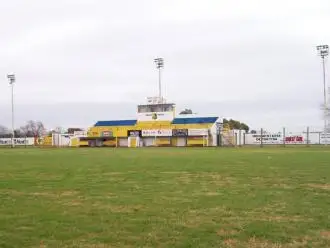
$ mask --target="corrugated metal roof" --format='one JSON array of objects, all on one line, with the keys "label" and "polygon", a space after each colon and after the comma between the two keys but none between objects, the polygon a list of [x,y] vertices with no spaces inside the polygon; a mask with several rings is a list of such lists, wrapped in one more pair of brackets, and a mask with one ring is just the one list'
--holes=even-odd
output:
[{"label": "corrugated metal roof", "polygon": [[131,126],[136,124],[137,122],[137,120],[114,120],[112,121],[99,121],[93,126]]},{"label": "corrugated metal roof", "polygon": [[[173,119],[172,124],[211,124],[216,122],[218,118],[219,117],[192,117],[188,118],[175,118]],[[99,121],[93,126],[129,126],[136,125],[137,121],[138,120],[114,120],[112,121]]]},{"label": "corrugated metal roof", "polygon": [[208,124],[215,123],[217,121],[218,117],[195,117],[191,118],[175,118],[172,122],[172,124]]}]

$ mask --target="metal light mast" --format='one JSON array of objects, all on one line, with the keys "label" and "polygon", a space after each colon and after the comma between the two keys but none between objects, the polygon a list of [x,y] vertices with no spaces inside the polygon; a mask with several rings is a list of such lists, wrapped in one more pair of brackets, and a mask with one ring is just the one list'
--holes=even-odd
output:
[{"label": "metal light mast", "polygon": [[16,74],[8,74],[7,77],[11,86],[11,103],[12,119],[12,137],[11,144],[13,149],[15,147],[15,143],[14,141],[15,137],[14,122],[14,84],[16,80],[15,75]]},{"label": "metal light mast", "polygon": [[[323,102],[324,110],[324,135],[328,134],[327,133],[327,115],[328,110],[327,93],[326,74],[325,64],[325,60],[329,53],[329,46],[327,45],[318,45],[317,48],[318,53],[322,60],[323,74],[323,82],[324,104]],[[327,143],[326,141],[325,143]]]},{"label": "metal light mast", "polygon": [[162,58],[157,58],[153,61],[155,61],[157,69],[158,69],[159,73],[159,100],[163,102],[162,99],[162,95],[161,80],[161,70],[164,66],[164,59]]}]

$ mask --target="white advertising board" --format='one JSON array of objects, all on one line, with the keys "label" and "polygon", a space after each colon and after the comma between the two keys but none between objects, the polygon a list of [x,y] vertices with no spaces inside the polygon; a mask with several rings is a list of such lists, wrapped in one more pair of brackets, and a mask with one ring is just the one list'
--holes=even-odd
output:
[{"label": "white advertising board", "polygon": [[188,129],[188,136],[207,136],[208,134],[208,129]]},{"label": "white advertising board", "polygon": [[152,113],[138,113],[137,118],[138,121],[172,121],[174,117],[173,112],[154,112]]},{"label": "white advertising board", "polygon": [[330,144],[330,133],[321,133],[320,136],[320,143],[323,144]]},{"label": "white advertising board", "polygon": [[159,136],[164,137],[172,136],[172,130],[170,129],[157,129],[153,130],[142,130],[142,136],[147,137],[155,137]]},{"label": "white advertising board", "polygon": [[[309,133],[308,136],[308,142],[307,139],[307,133],[305,132],[302,132],[298,133],[289,133],[285,135],[284,143],[289,145],[308,144],[312,145],[317,144],[330,144],[330,133],[329,133],[325,135],[321,133]],[[283,144],[283,135],[278,133],[274,133],[272,134],[264,134],[263,137],[263,144]],[[250,145],[260,145],[261,143],[261,135],[259,134],[246,134],[245,137],[245,144]]]},{"label": "white advertising board", "polygon": [[[30,146],[34,145],[34,138],[15,138],[14,141],[15,145],[18,146],[22,145],[26,146],[24,145]],[[8,146],[12,145],[11,138],[0,138],[0,146]]]},{"label": "white advertising board", "polygon": [[74,135],[73,133],[74,137],[86,137],[87,135],[87,131],[74,131]]},{"label": "white advertising board", "polygon": [[[321,144],[321,142],[320,133],[310,133],[308,137],[309,137],[308,145],[309,144],[313,145],[316,144]],[[307,144],[307,138],[304,138],[304,143]],[[307,135],[308,134],[304,133],[304,136],[307,137]]]},{"label": "white advertising board", "polygon": [[[262,140],[263,144],[283,144],[283,138],[282,134],[278,134],[278,133],[276,134],[263,134],[262,136]],[[261,134],[246,134],[245,139],[245,144],[252,144],[250,145],[257,144],[261,144]]]}]

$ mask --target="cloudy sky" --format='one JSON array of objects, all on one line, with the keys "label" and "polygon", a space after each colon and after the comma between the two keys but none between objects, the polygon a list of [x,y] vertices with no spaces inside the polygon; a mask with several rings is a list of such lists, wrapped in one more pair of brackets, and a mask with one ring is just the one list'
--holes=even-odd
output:
[{"label": "cloudy sky", "polygon": [[214,115],[242,120],[254,128],[280,129],[284,126],[300,130],[305,126],[322,127],[320,106],[323,100],[322,75],[320,60],[315,50],[316,45],[330,43],[330,0],[275,0],[168,0],[164,1],[152,0],[56,0],[12,0],[1,3],[0,28],[0,114],[0,124],[10,126],[10,89],[6,77],[7,73],[16,72],[17,82],[15,86],[16,126],[29,119],[43,120],[48,127],[59,126],[88,126],[99,120],[135,117],[136,104],[144,102],[146,97],[158,94],[157,75],[153,59],[161,55],[165,60],[165,69],[163,75],[165,97],[170,101],[177,103],[179,109],[190,107],[199,114]]}]

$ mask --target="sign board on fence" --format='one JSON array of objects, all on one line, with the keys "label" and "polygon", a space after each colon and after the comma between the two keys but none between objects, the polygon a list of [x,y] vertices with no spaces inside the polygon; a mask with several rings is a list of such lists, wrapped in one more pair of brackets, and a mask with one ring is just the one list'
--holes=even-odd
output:
[{"label": "sign board on fence", "polygon": [[188,136],[188,129],[173,129],[172,134],[172,136],[177,137],[184,137]]},{"label": "sign board on fence", "polygon": [[263,144],[282,144],[283,142],[283,138],[282,134],[281,134],[275,133],[277,134],[263,134],[261,138],[261,134],[246,134],[245,139],[245,143],[248,144],[261,144],[261,139]]},{"label": "sign board on fence", "polygon": [[[14,141],[15,145],[19,146],[20,145],[25,145],[30,146],[34,145],[34,138],[15,138]],[[1,145],[4,146],[8,146],[12,145],[11,138],[0,138],[0,147]]]},{"label": "sign board on fence", "polygon": [[285,139],[285,144],[302,144],[306,143],[303,135],[292,135],[290,136],[286,136]]},{"label": "sign board on fence", "polygon": [[320,143],[323,144],[330,144],[330,133],[321,133],[320,136]]},{"label": "sign board on fence", "polygon": [[208,134],[208,129],[189,129],[188,131],[188,135],[191,136],[207,136]]},{"label": "sign board on fence", "polygon": [[127,136],[130,137],[140,137],[141,135],[141,130],[128,130],[127,132]]},{"label": "sign board on fence", "polygon": [[142,136],[146,137],[150,136],[149,137],[161,136],[165,137],[168,136],[172,136],[172,130],[170,129],[157,129],[153,130],[142,130]]},{"label": "sign board on fence", "polygon": [[[319,144],[330,144],[330,133],[311,133],[307,134],[306,132],[301,132],[299,133],[293,133],[295,134],[290,133],[286,135],[284,140],[285,144],[312,144],[310,145]],[[279,133],[274,133],[270,134],[266,133],[268,134],[263,134],[263,144],[267,145],[268,144],[283,144],[283,135]],[[259,134],[246,134],[245,137],[245,144],[250,145],[260,145],[261,143],[261,135]],[[307,135],[309,139],[307,140]]]}]

